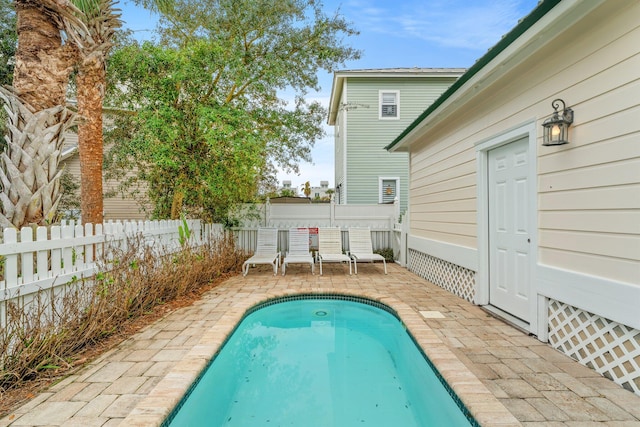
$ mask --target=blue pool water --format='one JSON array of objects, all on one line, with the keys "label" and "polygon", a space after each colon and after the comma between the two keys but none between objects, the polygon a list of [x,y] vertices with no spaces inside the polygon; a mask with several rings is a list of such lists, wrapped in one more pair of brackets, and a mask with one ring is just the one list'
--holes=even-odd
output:
[{"label": "blue pool water", "polygon": [[399,427],[424,426],[468,426],[476,423],[469,420],[455,399],[449,393],[397,318],[387,311],[362,302],[325,299],[310,299],[281,302],[263,307],[245,317],[169,422],[168,426],[299,426],[304,427],[395,426]]}]

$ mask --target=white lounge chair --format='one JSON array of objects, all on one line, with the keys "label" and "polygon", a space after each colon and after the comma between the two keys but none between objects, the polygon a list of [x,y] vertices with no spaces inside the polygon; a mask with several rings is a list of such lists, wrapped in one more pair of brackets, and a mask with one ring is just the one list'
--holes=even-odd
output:
[{"label": "white lounge chair", "polygon": [[246,276],[250,265],[261,264],[272,264],[274,271],[275,276],[280,262],[280,252],[277,251],[278,235],[278,229],[274,228],[258,228],[256,249],[253,255],[243,263],[243,276]]},{"label": "white lounge chair", "polygon": [[349,265],[349,274],[352,275],[351,258],[347,255],[343,254],[342,249],[342,243],[341,230],[338,228],[318,228],[318,248],[317,257],[320,269],[320,275],[323,275],[323,262],[347,262]]},{"label": "white lounge chair", "polygon": [[289,245],[288,250],[284,258],[282,266],[282,274],[285,275],[287,264],[298,263],[307,263],[311,265],[312,275],[314,272],[314,263],[312,255],[310,254],[309,241],[309,232],[308,228],[291,228],[289,231],[289,240],[288,238]]},{"label": "white lounge chair", "polygon": [[368,261],[366,262],[382,261],[384,266],[384,273],[387,274],[386,261],[384,257],[378,254],[373,253],[371,237],[371,233],[369,228],[349,228],[349,254],[353,260],[355,272],[357,275],[357,262],[361,262]]}]

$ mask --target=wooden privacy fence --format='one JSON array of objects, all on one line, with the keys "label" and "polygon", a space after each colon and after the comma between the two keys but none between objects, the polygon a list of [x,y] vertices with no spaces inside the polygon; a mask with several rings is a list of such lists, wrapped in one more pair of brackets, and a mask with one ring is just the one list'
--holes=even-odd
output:
[{"label": "wooden privacy fence", "polygon": [[[68,225],[32,228],[28,227],[18,230],[9,228],[5,229],[0,247],[0,327],[5,327],[7,304],[12,301],[26,307],[40,291],[47,292],[50,301],[54,301],[58,291],[72,285],[82,286],[82,279],[92,277],[112,259],[114,253],[131,249],[141,250],[150,249],[158,256],[169,254],[181,249],[179,228],[183,225],[182,221],[109,222],[104,224]],[[190,243],[197,245],[223,229],[218,225],[208,225],[203,227],[200,221],[187,220],[191,236]]]}]

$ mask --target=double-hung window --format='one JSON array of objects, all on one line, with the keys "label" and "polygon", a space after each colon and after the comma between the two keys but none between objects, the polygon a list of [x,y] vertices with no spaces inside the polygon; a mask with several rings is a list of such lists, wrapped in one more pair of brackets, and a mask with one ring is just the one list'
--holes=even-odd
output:
[{"label": "double-hung window", "polygon": [[399,91],[394,91],[381,90],[379,93],[379,119],[399,119]]}]

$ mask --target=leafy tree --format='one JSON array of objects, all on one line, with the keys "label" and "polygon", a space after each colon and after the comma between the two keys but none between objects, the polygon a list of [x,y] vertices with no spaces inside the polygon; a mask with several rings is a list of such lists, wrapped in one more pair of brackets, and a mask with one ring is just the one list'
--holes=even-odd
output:
[{"label": "leafy tree", "polygon": [[[15,53],[17,45],[16,18],[12,0],[0,0],[0,14],[3,18],[0,22],[0,86],[10,85],[13,78],[13,71],[15,59]],[[4,109],[0,107],[0,136],[5,135],[6,118],[6,113]],[[0,152],[4,150],[7,141],[0,137]]]},{"label": "leafy tree", "polygon": [[[115,146],[109,157],[110,163],[128,171],[134,165],[139,171],[137,178],[146,181],[156,216],[177,218],[182,210],[212,220],[223,218],[234,203],[252,200],[261,187],[268,188],[277,167],[296,171],[300,160],[310,160],[310,147],[323,135],[322,122],[326,113],[319,103],[305,101],[304,96],[310,88],[318,89],[317,72],[321,69],[329,71],[348,60],[357,58],[360,53],[343,44],[343,38],[356,33],[340,16],[326,16],[316,0],[272,0],[162,1],[140,0],[138,2],[159,12],[161,19],[159,43],[132,43],[114,53],[110,63],[114,101],[123,108],[135,111],[136,115],[119,117],[112,135]],[[286,102],[284,90],[296,94],[293,102]]]},{"label": "leafy tree", "polygon": [[279,194],[280,197],[298,197],[298,196],[297,192],[293,189],[287,188],[283,189],[282,189]]},{"label": "leafy tree", "polygon": [[15,53],[17,46],[16,17],[15,11],[12,0],[0,0],[0,13],[3,18],[0,22],[0,85],[6,85],[11,84],[15,59]]},{"label": "leafy tree", "polygon": [[331,189],[329,189],[325,191],[326,195],[323,199],[329,201],[333,200],[332,199],[333,194],[335,194],[335,190]]},{"label": "leafy tree", "polygon": [[307,181],[303,184],[302,188],[303,194],[307,197],[309,197],[311,193],[311,188],[310,183],[311,182]]}]

